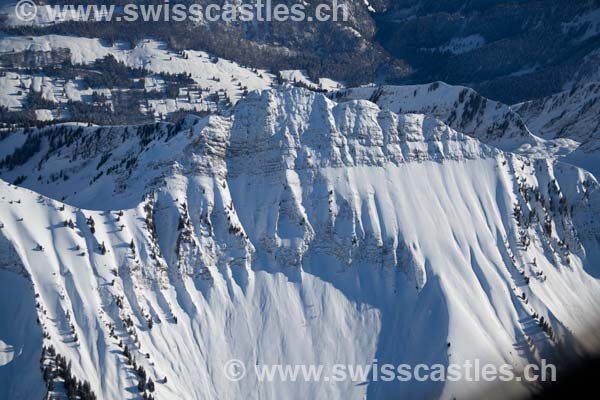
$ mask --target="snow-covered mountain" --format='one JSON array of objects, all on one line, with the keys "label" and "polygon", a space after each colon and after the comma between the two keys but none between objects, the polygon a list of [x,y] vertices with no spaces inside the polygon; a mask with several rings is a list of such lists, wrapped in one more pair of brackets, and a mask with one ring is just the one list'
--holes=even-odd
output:
[{"label": "snow-covered mountain", "polygon": [[[165,19],[159,10],[158,18],[146,18],[133,22],[118,18],[119,8],[115,9],[115,16],[111,21],[61,22],[49,21],[44,14],[43,7],[39,7],[38,20],[23,24],[15,18],[14,3],[4,7],[0,6],[0,31],[21,36],[39,36],[57,34],[73,37],[97,38],[106,41],[116,41],[137,44],[144,39],[152,38],[168,44],[168,49],[174,52],[184,50],[200,51],[244,65],[276,72],[284,70],[307,70],[312,80],[324,77],[356,85],[370,82],[383,76],[393,79],[405,76],[410,69],[403,61],[391,57],[372,39],[377,29],[367,4],[362,0],[323,0],[319,3],[301,1],[306,18],[296,19],[265,18],[267,11],[272,12],[274,7],[281,3],[289,8],[298,4],[297,0],[278,0],[277,5],[273,2],[262,2],[258,4],[251,0],[235,0],[236,5],[252,6],[255,18],[212,18],[208,17],[201,21],[173,18]],[[327,5],[340,17],[327,21],[318,21],[316,12],[321,4]],[[204,11],[215,2],[211,0],[195,0]],[[168,3],[174,7],[178,4],[190,6],[189,0],[172,0]],[[72,5],[68,1],[56,0],[51,4]],[[162,3],[153,1],[147,6],[157,6],[161,10]],[[126,2],[119,0],[112,4],[124,6]],[[229,1],[220,1],[217,5],[234,4]]]},{"label": "snow-covered mountain", "polygon": [[539,141],[531,133],[519,115],[506,105],[486,98],[472,89],[462,86],[456,86],[448,85],[442,82],[435,82],[430,84],[422,85],[367,87],[345,89],[335,93],[334,98],[343,100],[356,99],[370,100],[383,108],[398,113],[419,113],[429,115],[441,120],[458,131],[463,132],[484,142],[508,151],[517,150],[522,147],[532,147],[537,145]]},{"label": "snow-covered mountain", "polygon": [[[235,357],[250,366],[258,364],[370,364],[375,357],[381,363],[458,363],[471,359],[522,366],[546,356],[583,354],[597,344],[597,338],[588,333],[600,311],[599,185],[592,175],[569,164],[542,159],[532,160],[491,147],[456,131],[438,119],[420,114],[398,114],[363,99],[335,103],[323,95],[300,89],[255,91],[238,103],[229,116],[190,117],[175,125],[166,123],[125,127],[92,127],[62,125],[1,136],[0,195],[0,398],[40,398],[46,391],[40,365],[56,363],[56,355],[41,348],[46,345],[72,363],[71,373],[102,398],[139,398],[140,366],[155,385],[155,398],[350,398],[402,396],[433,398],[473,397],[486,388],[472,382],[259,383],[252,375],[238,382],[229,382],[221,371],[226,361]],[[497,396],[526,393],[529,387],[515,383]],[[49,375],[57,393],[66,388],[62,378]]]},{"label": "snow-covered mountain", "polygon": [[591,83],[586,85],[577,86],[569,91],[562,92],[549,97],[518,104],[512,107],[523,119],[531,130],[537,135],[546,139],[564,139],[574,141],[578,146],[575,150],[566,155],[565,160],[568,162],[586,169],[593,173],[596,177],[600,176],[600,83]]},{"label": "snow-covered mountain", "polygon": [[[483,1],[379,0],[322,0],[318,3],[304,1],[308,15],[314,15],[315,8],[322,3],[344,5],[349,21],[319,21],[308,18],[302,22],[282,21],[225,21],[207,22],[163,20],[132,23],[123,21],[51,23],[43,17],[42,6],[37,21],[23,25],[14,19],[14,1],[5,1],[10,7],[0,7],[0,29],[13,35],[34,36],[57,34],[74,37],[87,37],[138,44],[144,38],[153,38],[168,44],[170,51],[191,50],[201,51],[245,65],[277,72],[292,69],[306,70],[313,81],[325,77],[353,86],[373,83],[415,84],[438,80],[473,87],[485,96],[508,103],[513,103],[551,95],[576,85],[596,81],[600,75],[599,63],[600,13],[596,0],[487,0]],[[189,4],[189,0],[170,0],[170,5]],[[294,5],[297,0],[278,0],[277,4]],[[72,4],[65,0],[53,0],[51,4]],[[206,7],[212,0],[194,0]],[[250,4],[251,0],[235,0],[236,4]],[[118,0],[115,4],[125,5],[125,0]],[[232,3],[221,0],[218,4]]]},{"label": "snow-covered mountain", "polygon": [[367,99],[390,111],[420,113],[439,119],[455,129],[493,146],[531,158],[540,159],[558,159],[585,169],[598,176],[600,172],[598,168],[600,157],[598,145],[598,132],[600,121],[598,110],[598,100],[599,88],[598,84],[590,84],[549,97],[510,106],[484,97],[468,87],[448,85],[440,81],[427,85],[365,87],[344,89],[332,93],[331,97],[339,100],[360,99]]},{"label": "snow-covered mountain", "polygon": [[591,83],[575,87],[571,90],[562,92],[548,97],[518,104],[511,107],[523,118],[528,127],[537,135],[547,139],[566,137],[582,143],[591,139],[600,140],[600,83]]},{"label": "snow-covered mountain", "polygon": [[[37,36],[0,36],[0,105],[8,111],[32,110],[36,113],[37,120],[44,120],[94,122],[92,118],[74,119],[72,109],[73,103],[89,105],[90,113],[99,109],[100,97],[109,110],[122,115],[125,110],[131,108],[148,117],[150,121],[163,118],[178,111],[195,112],[214,112],[224,103],[235,103],[249,91],[268,88],[273,84],[274,76],[264,70],[242,66],[229,60],[221,59],[202,51],[184,50],[176,52],[168,48],[164,42],[147,39],[134,46],[121,42],[110,44],[99,39],[56,35]],[[42,101],[35,103],[31,102],[32,94]],[[115,60],[109,65],[103,65],[102,60]],[[93,79],[99,75],[106,75],[107,79]],[[0,114],[2,122],[7,118]]]}]

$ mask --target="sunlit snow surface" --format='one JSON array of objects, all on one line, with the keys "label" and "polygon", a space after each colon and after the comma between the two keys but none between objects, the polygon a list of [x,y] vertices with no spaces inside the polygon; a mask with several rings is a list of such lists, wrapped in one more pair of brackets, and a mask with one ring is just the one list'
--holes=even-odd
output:
[{"label": "sunlit snow surface", "polygon": [[[45,391],[39,367],[40,346],[51,344],[73,363],[73,374],[90,382],[94,391],[105,399],[138,398],[137,379],[117,343],[122,340],[156,383],[157,399],[322,398],[457,397],[475,396],[486,388],[481,383],[449,382],[363,382],[259,383],[252,374],[238,382],[228,382],[221,368],[232,357],[244,361],[249,368],[256,364],[368,364],[375,358],[381,364],[460,363],[466,360],[522,365],[563,352],[576,355],[596,343],[587,335],[600,310],[599,229],[600,202],[598,184],[591,175],[572,166],[545,160],[533,161],[486,146],[437,120],[417,114],[395,114],[367,101],[334,102],[317,93],[294,89],[253,93],[234,108],[231,117],[189,118],[177,126],[164,124],[142,127],[89,128],[70,125],[43,129],[41,149],[24,165],[0,171],[0,326],[0,398],[39,398]],[[553,342],[532,317],[534,311],[550,322],[557,338]],[[139,349],[123,328],[122,318],[129,315],[135,323]],[[517,226],[514,206],[539,217]],[[16,134],[0,142],[16,148],[24,141]],[[69,312],[80,342],[74,342],[65,316]],[[70,137],[74,140],[55,150],[50,141]],[[503,387],[512,394],[528,390],[517,384]],[[6,183],[26,174],[22,189]],[[526,248],[520,243],[524,230],[532,243]],[[110,337],[108,324],[113,323],[118,340]],[[568,212],[559,208],[561,197],[566,197]],[[553,226],[550,235],[544,229],[545,219]],[[85,219],[94,218],[94,235]],[[117,307],[116,296],[122,296],[123,309]],[[155,321],[151,330],[147,327],[148,316]],[[42,328],[52,338],[42,341]],[[75,229],[63,226],[70,218]],[[544,198],[536,201],[534,189]],[[98,251],[103,242],[108,252]]]}]

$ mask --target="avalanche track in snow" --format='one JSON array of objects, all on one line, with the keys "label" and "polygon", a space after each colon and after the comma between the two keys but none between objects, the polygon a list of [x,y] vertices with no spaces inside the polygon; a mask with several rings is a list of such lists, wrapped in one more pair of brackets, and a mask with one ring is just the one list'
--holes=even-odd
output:
[{"label": "avalanche track in snow", "polygon": [[[417,114],[394,114],[364,99],[337,104],[321,95],[298,89],[252,93],[226,117],[189,118],[176,125],[101,128],[64,125],[13,135],[0,141],[11,161],[0,165],[0,296],[0,398],[23,399],[42,397],[47,392],[39,365],[42,348],[51,346],[71,363],[73,376],[86,381],[101,399],[140,398],[132,359],[155,383],[156,399],[319,398],[470,397],[485,389],[479,382],[363,382],[259,383],[252,373],[238,383],[226,380],[222,368],[233,357],[247,364],[371,364],[461,363],[466,360],[513,364],[516,368],[558,354],[585,354],[598,339],[587,334],[600,312],[599,185],[591,174],[569,165],[543,160],[531,160],[484,145],[435,119]],[[514,383],[502,395],[523,393],[531,388]],[[18,178],[20,186],[8,184]]]}]

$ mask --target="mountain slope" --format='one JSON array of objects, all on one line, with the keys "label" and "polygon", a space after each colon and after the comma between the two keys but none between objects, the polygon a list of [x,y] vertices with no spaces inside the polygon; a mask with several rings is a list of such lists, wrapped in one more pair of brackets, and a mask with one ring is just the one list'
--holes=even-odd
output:
[{"label": "mountain slope", "polygon": [[[292,69],[308,70],[312,79],[325,77],[351,84],[361,84],[376,80],[382,76],[398,78],[406,75],[410,68],[402,61],[392,58],[376,43],[372,40],[376,27],[369,11],[363,0],[324,0],[320,3],[303,2],[306,17],[299,21],[295,18],[266,18],[267,8],[272,13],[277,4],[286,5],[288,10],[298,2],[291,0],[282,0],[277,3],[257,2],[242,0],[235,4],[252,5],[253,18],[206,18],[200,21],[188,20],[182,21],[177,18],[164,19],[160,13],[158,18],[125,22],[126,19],[106,21],[69,21],[58,23],[48,23],[43,18],[31,24],[21,24],[11,15],[12,9],[4,10],[8,17],[0,21],[0,29],[13,35],[22,36],[38,36],[54,34],[77,37],[84,37],[135,44],[147,38],[154,38],[168,44],[171,51],[191,50],[202,51],[246,65],[269,70],[274,72]],[[326,12],[328,16],[335,12],[338,16],[337,20],[318,21],[317,9],[322,3],[329,6]],[[172,0],[169,5],[184,4],[189,6],[190,2],[186,0]],[[205,10],[212,1],[198,0],[198,4]],[[123,0],[119,0],[112,4],[123,6],[127,3]],[[60,0],[55,4],[71,4]],[[161,2],[151,1],[148,5],[155,3],[161,6]],[[346,14],[348,18],[344,20],[342,13]],[[218,2],[222,7],[226,2]]]},{"label": "mountain slope", "polygon": [[353,88],[338,91],[332,96],[339,100],[362,99],[371,101],[377,104],[382,108],[399,113],[422,113],[440,119],[453,128],[501,149],[510,151],[522,150],[536,146],[540,143],[539,139],[532,135],[520,116],[505,104],[485,98],[472,89],[461,86],[452,86],[439,81],[426,85],[389,86]]},{"label": "mountain slope", "polygon": [[535,159],[557,159],[587,170],[598,176],[598,147],[596,138],[599,120],[597,111],[598,105],[598,84],[585,85],[553,96],[511,106],[485,98],[470,88],[448,85],[440,81],[427,85],[365,87],[345,89],[332,93],[331,97],[338,100],[367,99],[390,111],[420,113],[440,119],[455,129],[496,147]]},{"label": "mountain slope", "polygon": [[549,97],[518,104],[512,107],[523,119],[529,128],[538,135],[544,138],[551,139],[563,137],[567,137],[582,143],[593,138],[597,140],[600,136],[600,100],[600,83],[589,83]]},{"label": "mountain slope", "polygon": [[453,84],[470,86],[485,96],[510,104],[547,96],[598,79],[598,50],[600,42],[600,14],[598,1],[576,0],[566,2],[555,0],[493,0],[459,1],[403,0],[386,2],[388,6],[375,16],[378,28],[375,38],[390,54],[404,59],[414,69],[407,83],[418,83],[440,80]]},{"label": "mountain slope", "polygon": [[579,147],[565,157],[566,161],[586,169],[593,173],[596,177],[600,176],[600,155],[598,143],[600,136],[600,83],[591,83],[586,85],[576,86],[572,90],[559,93],[549,97],[519,104],[512,107],[523,119],[527,125],[535,134],[547,139],[565,138],[579,143]]},{"label": "mountain slope", "polygon": [[[139,377],[128,364],[127,352],[156,384],[156,398],[302,398],[326,395],[335,398],[384,398],[394,395],[452,398],[475,396],[480,384],[460,382],[361,382],[259,383],[253,374],[238,382],[227,382],[221,367],[233,357],[247,364],[370,364],[374,357],[381,363],[456,363],[474,359],[517,366],[562,352],[574,355],[590,349],[597,339],[586,335],[599,310],[598,184],[590,174],[571,166],[544,160],[533,161],[488,147],[432,118],[414,114],[395,114],[367,101],[333,102],[320,94],[294,89],[253,93],[235,107],[230,117],[189,118],[178,124],[104,128],[64,125],[29,133],[40,141],[23,148],[20,140],[8,137],[18,156],[1,166],[0,176],[7,181],[28,174],[22,185],[54,198],[65,192],[66,204],[0,181],[0,245],[3,249],[2,274],[10,274],[21,297],[34,299],[27,313],[9,312],[15,324],[30,326],[35,310],[41,323],[24,346],[0,372],[3,379],[18,382],[17,375],[39,369],[40,337],[72,362],[73,375],[90,382],[92,389],[104,398],[137,398]],[[42,380],[31,385],[1,386],[0,397],[25,397],[28,390],[44,391]],[[514,383],[502,397],[528,390]],[[0,339],[14,347],[17,342],[9,335]],[[539,325],[540,315],[552,329]]]},{"label": "mountain slope", "polygon": [[[182,50],[177,52],[169,49],[165,43],[148,39],[132,46],[122,42],[110,44],[99,39],[56,35],[37,36],[4,36],[0,38],[0,67],[4,73],[0,74],[0,107],[7,107],[0,115],[1,122],[23,124],[28,112],[34,114],[33,120],[47,120],[91,122],[108,125],[111,120],[101,112],[103,106],[107,110],[104,114],[116,114],[113,118],[121,124],[131,124],[141,120],[146,121],[160,120],[176,112],[216,112],[236,102],[250,90],[268,88],[274,81],[274,77],[266,71],[242,66],[229,60],[221,59],[202,51]],[[22,116],[14,122],[10,118],[10,112]]]}]

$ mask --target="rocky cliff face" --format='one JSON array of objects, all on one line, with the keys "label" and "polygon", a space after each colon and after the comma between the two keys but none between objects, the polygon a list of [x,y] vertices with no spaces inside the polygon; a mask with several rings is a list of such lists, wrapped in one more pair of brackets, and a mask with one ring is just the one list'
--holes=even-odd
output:
[{"label": "rocky cliff face", "polygon": [[462,132],[483,142],[508,151],[516,151],[524,148],[539,145],[540,141],[530,132],[520,115],[504,104],[487,98],[467,87],[447,85],[441,81],[425,85],[391,86],[353,88],[336,92],[331,97],[337,99],[364,99],[375,103],[384,109],[399,113],[420,113],[439,119],[457,131]]},{"label": "rocky cliff face", "polygon": [[[225,117],[189,118],[178,124],[104,128],[63,125],[29,133],[27,140],[12,135],[3,139],[12,161],[2,166],[0,192],[1,293],[16,293],[23,302],[17,309],[3,294],[0,315],[12,322],[0,325],[4,362],[0,397],[39,396],[45,391],[39,368],[41,345],[49,346],[72,362],[72,373],[105,398],[136,398],[140,375],[132,372],[132,361],[156,382],[157,398],[303,398],[325,394],[335,398],[385,398],[391,394],[445,398],[472,396],[486,387],[462,382],[356,382],[260,383],[253,374],[238,382],[228,382],[221,369],[227,360],[237,357],[249,367],[258,364],[369,364],[375,357],[379,363],[450,363],[474,358],[517,366],[562,352],[576,354],[595,345],[587,330],[599,311],[598,184],[591,175],[575,167],[546,160],[533,161],[480,143],[436,119],[418,114],[397,114],[362,99],[338,103],[312,91],[294,90],[254,92]],[[513,394],[529,390],[517,383],[506,389]],[[20,177],[22,188],[6,183]],[[24,374],[32,378],[26,384],[16,378]],[[54,362],[46,352],[41,363]]]},{"label": "rocky cliff face", "polygon": [[563,92],[544,98],[518,104],[512,107],[523,119],[534,133],[546,139],[557,141],[573,142],[576,149],[565,156],[566,161],[586,169],[593,173],[596,177],[600,176],[599,162],[600,158],[598,140],[600,136],[600,83],[590,83],[585,85],[577,86],[568,91]]}]

